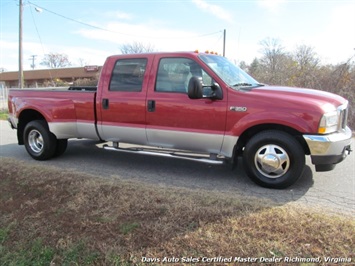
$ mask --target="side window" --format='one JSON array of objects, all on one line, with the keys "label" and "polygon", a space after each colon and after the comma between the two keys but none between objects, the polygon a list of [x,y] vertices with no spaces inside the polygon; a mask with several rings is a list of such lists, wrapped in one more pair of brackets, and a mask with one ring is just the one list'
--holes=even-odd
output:
[{"label": "side window", "polygon": [[158,70],[155,91],[160,92],[168,92],[187,93],[189,80],[193,76],[201,77],[204,84],[206,81],[209,86],[212,80],[210,76],[194,61],[190,59],[186,58],[164,58],[160,60]]},{"label": "side window", "polygon": [[109,87],[109,91],[121,91],[134,92],[138,92],[142,90],[142,85],[147,63],[147,59],[141,58],[143,59],[126,59],[118,60],[115,65],[113,71]]}]

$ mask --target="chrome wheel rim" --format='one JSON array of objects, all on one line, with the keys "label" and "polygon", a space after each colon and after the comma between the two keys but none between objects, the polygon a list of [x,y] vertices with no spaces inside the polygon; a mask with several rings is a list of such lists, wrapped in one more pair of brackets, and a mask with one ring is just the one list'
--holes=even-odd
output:
[{"label": "chrome wheel rim", "polygon": [[40,132],[39,131],[34,129],[35,130],[31,130],[28,136],[28,142],[30,147],[32,151],[36,153],[40,153],[43,150],[44,144],[43,138]]},{"label": "chrome wheel rim", "polygon": [[278,145],[269,144],[263,146],[256,152],[255,156],[255,160],[254,160],[256,168],[261,174],[269,178],[278,178],[286,174],[290,166],[290,160],[288,155],[286,151]]}]

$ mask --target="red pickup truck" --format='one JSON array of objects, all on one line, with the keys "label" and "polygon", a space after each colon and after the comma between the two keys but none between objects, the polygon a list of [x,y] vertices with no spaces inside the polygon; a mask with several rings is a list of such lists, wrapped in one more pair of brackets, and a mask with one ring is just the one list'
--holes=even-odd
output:
[{"label": "red pickup truck", "polygon": [[[213,164],[228,162],[235,163],[238,157],[242,156],[246,172],[253,181],[264,187],[283,188],[290,186],[301,176],[305,163],[305,155],[310,155],[317,172],[332,170],[336,164],[342,161],[351,150],[352,131],[347,127],[348,101],[339,96],[325,92],[307,89],[268,86],[261,84],[223,57],[213,54],[193,52],[179,52],[177,53],[159,53],[120,55],[108,57],[103,67],[97,87],[58,89],[36,89],[10,90],[8,103],[10,112],[9,119],[11,126],[17,130],[18,143],[25,146],[30,156],[37,160],[46,160],[60,155],[66,150],[68,138],[87,138],[110,143],[103,145],[105,149],[182,158]],[[138,145],[134,147],[123,148],[122,143]]]}]

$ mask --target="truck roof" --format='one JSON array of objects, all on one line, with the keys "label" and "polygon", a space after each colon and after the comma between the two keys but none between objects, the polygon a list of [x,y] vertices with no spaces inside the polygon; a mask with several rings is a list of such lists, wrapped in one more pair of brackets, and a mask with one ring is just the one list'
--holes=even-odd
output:
[{"label": "truck roof", "polygon": [[189,55],[196,56],[200,54],[204,54],[219,55],[218,53],[208,51],[202,52],[200,52],[197,50],[193,51],[184,51],[166,52],[153,52],[145,53],[119,54],[109,56],[109,58],[114,57],[114,58],[119,57],[133,57],[148,56],[157,55],[176,56],[184,56]]}]

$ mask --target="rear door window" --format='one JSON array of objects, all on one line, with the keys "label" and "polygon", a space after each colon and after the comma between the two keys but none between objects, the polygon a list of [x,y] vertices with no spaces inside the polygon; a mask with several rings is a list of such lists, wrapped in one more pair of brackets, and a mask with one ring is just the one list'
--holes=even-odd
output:
[{"label": "rear door window", "polygon": [[109,87],[109,91],[119,91],[134,92],[138,92],[142,91],[142,87],[144,75],[146,69],[147,63],[147,59],[143,58],[138,58],[134,59],[123,59],[117,61],[113,70]]}]

